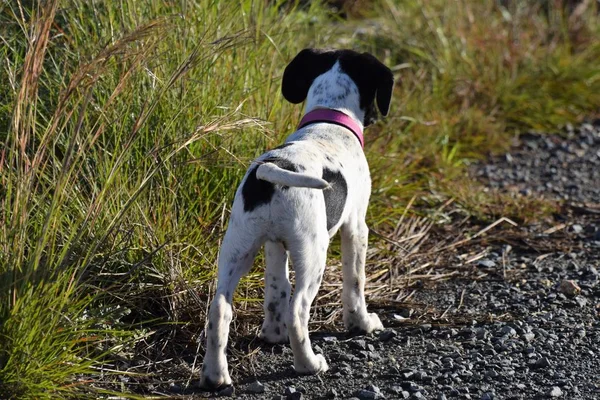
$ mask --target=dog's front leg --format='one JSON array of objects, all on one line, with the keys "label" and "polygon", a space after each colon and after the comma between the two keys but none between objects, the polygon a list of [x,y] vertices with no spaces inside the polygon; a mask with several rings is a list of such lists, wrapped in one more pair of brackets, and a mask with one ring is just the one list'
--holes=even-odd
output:
[{"label": "dog's front leg", "polygon": [[366,254],[368,242],[368,228],[363,219],[356,221],[351,221],[341,227],[343,287],[342,299],[343,307],[343,322],[347,330],[354,333],[369,333],[376,330],[382,330],[383,326],[378,316],[374,313],[368,313],[364,296],[365,276],[365,268]]}]

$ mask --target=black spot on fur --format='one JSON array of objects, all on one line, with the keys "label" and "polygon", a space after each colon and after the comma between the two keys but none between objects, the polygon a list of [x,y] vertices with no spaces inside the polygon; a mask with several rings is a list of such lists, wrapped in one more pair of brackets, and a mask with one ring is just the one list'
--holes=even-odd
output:
[{"label": "black spot on fur", "polygon": [[360,289],[359,288],[359,282],[357,279],[354,284],[354,291],[357,293],[359,293]]},{"label": "black spot on fur", "polygon": [[232,276],[233,272],[233,269],[231,269],[228,274],[230,276]]},{"label": "black spot on fur", "polygon": [[333,163],[333,160],[331,156],[327,155],[325,157],[328,162]]},{"label": "black spot on fur", "polygon": [[[284,72],[282,83],[282,94],[288,101],[294,104],[300,103],[306,99],[308,92],[315,78],[329,70],[335,63],[337,59],[335,52],[328,52],[312,49],[304,49],[289,63]],[[323,89],[317,87],[318,92]]]},{"label": "black spot on fur", "polygon": [[208,330],[212,330],[213,326],[212,320],[211,322],[209,322],[208,326]]},{"label": "black spot on fur", "polygon": [[271,182],[260,180],[256,177],[256,171],[258,167],[254,167],[250,171],[246,180],[242,188],[242,193],[244,204],[244,212],[250,212],[262,205],[268,204],[271,200],[275,190],[274,186]]},{"label": "black spot on fur", "polygon": [[278,286],[274,284],[271,284],[270,287],[275,290],[279,289],[278,288]]},{"label": "black spot on fur", "polygon": [[203,364],[202,369],[203,372],[205,372],[207,368],[206,364]]},{"label": "black spot on fur", "polygon": [[280,335],[281,333],[280,327],[276,327],[274,330],[274,331],[276,335]]},{"label": "black spot on fur", "polygon": [[330,188],[323,190],[323,193],[325,201],[327,222],[327,229],[329,230],[339,222],[346,202],[348,191],[347,184],[344,178],[340,172],[324,168],[322,178],[330,184]]},{"label": "black spot on fur", "polygon": [[287,297],[287,292],[285,291],[281,291],[281,293],[280,297],[283,298]]},{"label": "black spot on fur", "polygon": [[281,321],[281,315],[279,312],[276,316],[276,321],[279,322]]},{"label": "black spot on fur", "polygon": [[268,311],[272,313],[276,311],[277,304],[274,302],[270,302],[267,307]]}]

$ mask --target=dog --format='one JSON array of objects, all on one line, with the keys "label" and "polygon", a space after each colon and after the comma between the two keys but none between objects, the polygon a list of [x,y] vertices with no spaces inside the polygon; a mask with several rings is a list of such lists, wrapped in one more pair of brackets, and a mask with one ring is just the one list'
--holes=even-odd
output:
[{"label": "dog", "polygon": [[[290,342],[296,373],[313,375],[329,368],[324,356],[313,353],[308,330],[310,307],[317,294],[324,272],[329,241],[337,231],[341,231],[343,286],[343,321],[346,329],[358,333],[367,333],[384,329],[376,313],[368,313],[364,296],[365,270],[368,230],[365,220],[371,189],[370,171],[363,150],[363,128],[373,123],[377,117],[377,107],[382,116],[388,115],[394,82],[392,71],[370,54],[347,50],[303,49],[286,67],[282,81],[282,93],[285,99],[296,105],[306,100],[305,115],[298,130],[291,134],[282,145],[265,153],[253,162],[236,192],[228,227],[222,243],[218,260],[218,282],[215,296],[210,305],[206,330],[206,352],[203,362],[200,386],[206,389],[215,390],[231,385],[226,355],[226,350],[232,313],[232,298],[239,281],[251,268],[256,254],[264,243],[266,262],[265,277],[264,322],[259,336],[268,343]],[[288,254],[292,261],[296,278],[293,298],[289,279]]]}]

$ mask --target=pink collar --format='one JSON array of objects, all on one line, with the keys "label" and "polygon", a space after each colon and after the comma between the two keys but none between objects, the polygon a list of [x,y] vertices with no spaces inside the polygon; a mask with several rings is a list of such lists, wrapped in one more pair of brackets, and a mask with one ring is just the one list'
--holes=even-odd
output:
[{"label": "pink collar", "polygon": [[359,141],[362,147],[364,148],[364,141],[363,130],[359,123],[358,123],[351,117],[340,111],[332,109],[316,109],[305,114],[299,124],[298,129],[299,129],[313,123],[320,122],[324,122],[333,123],[344,127],[350,130],[356,137]]}]

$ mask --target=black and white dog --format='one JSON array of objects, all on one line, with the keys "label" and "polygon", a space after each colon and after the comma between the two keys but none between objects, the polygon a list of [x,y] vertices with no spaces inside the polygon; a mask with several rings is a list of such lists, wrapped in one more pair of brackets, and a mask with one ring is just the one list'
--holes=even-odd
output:
[{"label": "black and white dog", "polygon": [[[311,305],[317,294],[325,268],[329,239],[341,229],[343,272],[343,321],[347,330],[368,333],[383,328],[377,314],[368,313],[364,296],[365,270],[368,230],[365,220],[371,188],[369,168],[363,150],[362,128],[372,123],[377,115],[375,103],[383,116],[388,114],[394,82],[392,72],[372,55],[348,50],[333,51],[306,49],[300,52],[285,69],[281,91],[287,100],[295,104],[306,100],[306,113],[298,130],[289,136],[284,144],[260,156],[246,174],[236,193],[228,228],[221,247],[218,263],[218,285],[209,312],[207,330],[207,348],[202,369],[201,387],[215,389],[231,384],[226,357],[226,349],[232,313],[232,297],[240,279],[248,273],[258,250],[264,243],[266,260],[264,309],[265,315],[260,336],[267,342],[278,343],[290,341],[296,372],[304,374],[314,374],[329,369],[325,358],[313,352],[309,338],[308,323]],[[291,287],[288,274],[288,255],[292,258],[296,279],[294,294],[290,301]]]}]

